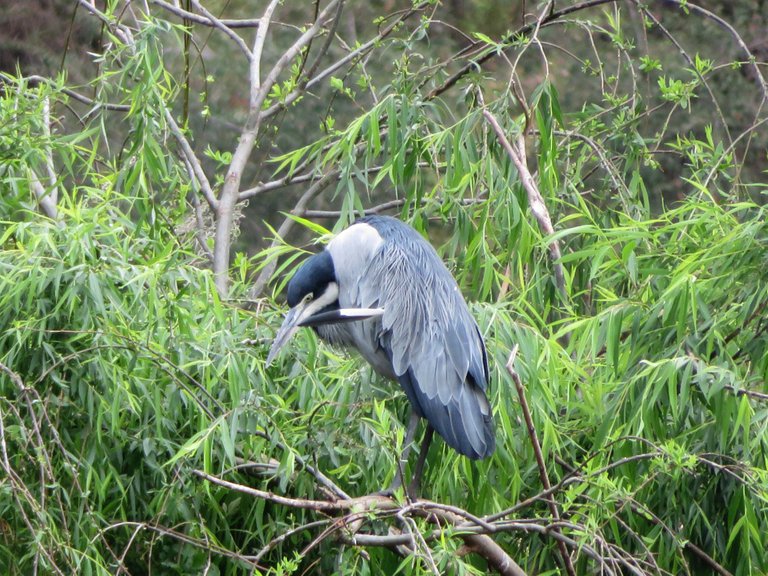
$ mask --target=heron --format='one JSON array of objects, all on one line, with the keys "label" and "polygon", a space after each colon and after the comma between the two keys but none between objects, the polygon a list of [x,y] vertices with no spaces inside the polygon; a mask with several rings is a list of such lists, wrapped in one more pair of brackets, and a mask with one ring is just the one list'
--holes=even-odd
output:
[{"label": "heron", "polygon": [[[453,277],[434,249],[415,229],[395,218],[377,215],[360,218],[333,238],[324,250],[306,259],[287,285],[287,301],[290,309],[277,333],[267,359],[268,366],[300,327],[312,327],[321,339],[333,345],[355,348],[377,373],[400,384],[410,404],[410,416],[400,460],[400,471],[406,466],[420,420],[425,419],[427,424],[412,478],[405,491],[410,497],[418,494],[425,459],[435,431],[458,453],[476,461],[490,456],[495,448],[492,412],[487,395],[489,373],[486,349],[482,335]],[[385,494],[394,494],[404,481],[399,471]]]}]

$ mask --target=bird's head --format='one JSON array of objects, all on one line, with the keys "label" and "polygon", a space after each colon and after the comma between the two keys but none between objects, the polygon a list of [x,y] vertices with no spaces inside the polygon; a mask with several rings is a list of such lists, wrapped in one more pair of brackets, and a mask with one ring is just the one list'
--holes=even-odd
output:
[{"label": "bird's head", "polygon": [[287,290],[287,301],[290,309],[275,338],[267,359],[267,366],[301,326],[315,326],[361,320],[382,315],[383,309],[370,309],[340,308],[339,303],[340,288],[331,252],[324,250],[306,260],[289,282]]},{"label": "bird's head", "polygon": [[317,325],[310,320],[317,314],[338,308],[338,298],[339,290],[332,258],[329,252],[323,251],[306,260],[289,282],[287,289],[287,301],[290,309],[281,327],[276,336],[267,359],[268,366],[280,350],[301,326]]}]

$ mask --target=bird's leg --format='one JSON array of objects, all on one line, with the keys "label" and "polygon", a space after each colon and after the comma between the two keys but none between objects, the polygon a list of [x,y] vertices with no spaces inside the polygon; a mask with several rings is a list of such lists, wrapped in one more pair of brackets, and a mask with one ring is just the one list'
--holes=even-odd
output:
[{"label": "bird's leg", "polygon": [[381,492],[382,495],[389,496],[393,495],[403,484],[403,473],[408,461],[408,457],[411,451],[420,417],[412,408],[410,414],[408,427],[404,441],[404,446],[398,461],[398,465],[395,476],[391,485],[386,489]]},{"label": "bird's leg", "polygon": [[421,484],[421,478],[423,469],[432,439],[434,431],[431,425],[428,424],[420,447],[419,454],[415,469],[407,491],[408,495],[412,500],[416,500],[419,495]]}]

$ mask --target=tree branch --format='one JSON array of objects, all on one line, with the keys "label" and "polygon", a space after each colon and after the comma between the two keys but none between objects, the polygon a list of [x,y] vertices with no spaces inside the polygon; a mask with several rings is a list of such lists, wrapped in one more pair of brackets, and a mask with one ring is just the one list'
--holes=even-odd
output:
[{"label": "tree branch", "polygon": [[[589,0],[555,11],[551,11],[546,16],[519,28],[502,39],[498,44],[505,44],[512,43],[518,36],[525,36],[537,28],[559,19],[569,14],[608,3],[616,3],[618,0]],[[501,52],[495,46],[487,48],[482,55],[475,59],[470,59],[462,68],[447,79],[439,86],[434,89],[424,98],[428,101],[436,98],[454,86],[459,80],[491,59],[500,55]],[[475,49],[480,43],[476,42],[472,45],[467,47],[459,56]]]},{"label": "tree branch", "polygon": [[165,117],[172,134],[174,135],[181,149],[184,158],[191,168],[194,176],[197,181],[201,191],[212,211],[216,211],[218,207],[218,202],[209,181],[201,164],[185,135],[174,119],[170,108],[166,107],[164,110]]},{"label": "tree branch", "polygon": [[[518,137],[516,147],[508,140],[497,120],[488,108],[484,108],[482,113],[495,132],[499,141],[517,169],[523,186],[527,193],[529,205],[533,214],[537,221],[541,230],[545,235],[550,236],[554,234],[554,230],[549,213],[537,185],[526,164],[525,136],[522,132]],[[564,303],[568,300],[563,266],[561,262],[561,254],[559,243],[555,238],[549,241],[549,250],[555,276],[555,283]],[[566,334],[566,344],[569,338]]]},{"label": "tree branch", "polygon": [[[518,348],[516,344],[510,354],[508,361],[506,365],[506,369],[512,378],[519,398],[529,436],[534,452],[539,469],[540,479],[545,490],[550,490],[551,486],[543,456],[526,398],[525,391],[519,376],[514,367],[514,363]],[[562,559],[569,576],[575,576],[575,571],[570,557],[564,543],[559,541],[558,548]],[[552,516],[555,522],[560,522],[560,516],[556,501],[551,493],[547,499]]]},{"label": "tree branch", "polygon": [[260,68],[263,49],[272,15],[280,0],[272,0],[262,16],[262,21],[257,31],[250,68],[250,85],[249,114],[230,164],[219,199],[214,244],[214,259],[213,268],[216,287],[221,297],[227,297],[229,282],[229,255],[235,203],[237,203],[242,173],[254,147],[261,122],[264,117],[261,108],[269,92],[283,70],[318,33],[324,22],[340,0],[332,0],[321,13],[310,28],[300,36],[289,49],[285,51],[262,83]]},{"label": "tree branch", "polygon": [[226,35],[231,38],[243,53],[249,60],[252,58],[252,54],[241,37],[210,12],[197,0],[192,0],[195,7],[199,11],[207,18],[214,27],[222,31]]},{"label": "tree branch", "polygon": [[380,511],[391,511],[397,509],[398,505],[388,497],[376,494],[355,498],[332,501],[291,498],[228,481],[200,470],[192,470],[194,475],[213,484],[256,498],[263,499],[277,504],[295,508],[327,512],[333,512],[353,510]]},{"label": "tree branch", "polygon": [[[150,3],[155,5],[179,17],[195,23],[201,25],[212,27],[218,27],[217,23],[206,16],[201,16],[197,14],[183,9],[162,0],[150,0]],[[230,29],[245,28],[257,28],[261,22],[261,19],[217,19],[218,23]]]},{"label": "tree branch", "polygon": [[46,190],[43,186],[34,170],[30,168],[29,171],[29,182],[30,188],[36,198],[41,211],[49,218],[53,220],[58,220],[58,211],[56,203],[51,191]]},{"label": "tree branch", "polygon": [[[358,217],[377,214],[390,210],[402,207],[406,203],[405,199],[400,198],[382,203],[363,210],[354,210],[353,213]],[[300,215],[307,218],[328,218],[332,219],[339,218],[342,214],[342,210],[312,210],[306,209]],[[458,203],[464,206],[468,206],[485,202],[487,198],[480,197],[476,198],[467,198],[461,199]],[[431,200],[439,202],[442,200],[439,196],[432,199],[424,198],[421,199],[421,205],[426,205]]]},{"label": "tree branch", "polygon": [[[389,515],[396,511],[398,516],[404,516],[411,512],[417,512],[432,522],[439,525],[448,524],[459,529],[457,536],[463,539],[469,548],[486,559],[491,567],[504,576],[527,576],[521,567],[495,542],[487,534],[467,533],[461,529],[467,526],[466,519],[470,519],[469,525],[493,531],[494,527],[465,511],[455,507],[428,501],[421,501],[402,507],[390,498],[377,494],[373,494],[347,500],[329,501],[291,498],[228,481],[200,470],[191,472],[197,477],[227,489],[285,506],[328,513],[337,512],[352,512],[354,516],[361,519],[371,513],[383,513]],[[353,535],[347,540],[354,545],[385,545],[389,547],[413,544],[412,535],[400,535],[395,538],[387,537],[373,537],[369,535]],[[344,523],[349,524],[352,517],[344,517]],[[281,541],[296,531],[291,531],[279,540]],[[264,550],[270,549],[275,545],[271,542]],[[261,552],[256,558],[264,557]]]}]

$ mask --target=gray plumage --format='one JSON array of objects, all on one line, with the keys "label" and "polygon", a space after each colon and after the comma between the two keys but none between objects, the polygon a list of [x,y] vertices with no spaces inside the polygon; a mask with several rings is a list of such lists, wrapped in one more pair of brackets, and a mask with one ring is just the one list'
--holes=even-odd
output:
[{"label": "gray plumage", "polygon": [[289,283],[288,299],[299,318],[288,317],[275,341],[270,360],[298,325],[313,326],[321,338],[333,344],[355,347],[377,372],[400,383],[415,413],[424,418],[457,452],[474,459],[488,457],[495,449],[491,410],[486,394],[489,378],[486,350],[478,326],[470,313],[455,281],[431,245],[409,226],[393,218],[381,216],[370,216],[359,220],[334,238],[324,252],[310,258]]},{"label": "gray plumage", "polygon": [[383,241],[356,245],[355,257],[350,260],[342,257],[341,250],[332,243],[328,248],[332,255],[340,288],[339,303],[342,308],[384,308],[384,316],[355,323],[318,327],[319,336],[356,347],[367,361],[384,376],[398,380],[417,414],[425,418],[450,446],[470,458],[483,458],[491,454],[495,446],[490,407],[485,395],[489,378],[485,347],[477,325],[470,313],[455,281],[432,246],[410,227],[391,217],[372,216],[358,220],[353,226],[366,224],[374,228]]}]

